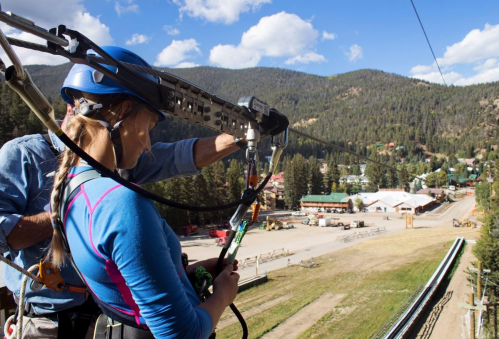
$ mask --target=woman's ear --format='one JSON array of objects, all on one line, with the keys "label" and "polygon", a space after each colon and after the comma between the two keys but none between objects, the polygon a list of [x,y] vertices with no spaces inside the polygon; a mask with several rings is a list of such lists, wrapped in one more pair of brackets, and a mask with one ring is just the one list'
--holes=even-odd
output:
[{"label": "woman's ear", "polygon": [[118,121],[121,121],[127,113],[131,111],[133,107],[132,108],[132,103],[131,101],[127,99],[128,100],[123,101],[121,105],[120,106],[118,117]]}]

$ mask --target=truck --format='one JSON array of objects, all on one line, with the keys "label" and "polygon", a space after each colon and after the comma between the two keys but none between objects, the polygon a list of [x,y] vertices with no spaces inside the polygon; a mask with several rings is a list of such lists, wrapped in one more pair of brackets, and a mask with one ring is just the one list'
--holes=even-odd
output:
[{"label": "truck", "polygon": [[198,234],[198,226],[196,225],[187,225],[182,227],[182,234],[185,236],[195,235]]},{"label": "truck", "polygon": [[220,229],[216,228],[218,229],[210,229],[209,232],[209,237],[214,238],[219,238],[228,236],[230,233],[230,229]]},{"label": "truck", "polygon": [[327,227],[331,226],[331,218],[322,218],[320,219],[319,220],[319,226],[323,227]]},{"label": "truck", "polygon": [[312,219],[309,219],[308,225],[311,226],[318,226],[319,224],[319,219],[315,218],[310,218]]},{"label": "truck", "polygon": [[350,227],[353,228],[360,228],[365,226],[364,221],[362,220],[355,220],[357,221],[353,221],[350,223]]}]

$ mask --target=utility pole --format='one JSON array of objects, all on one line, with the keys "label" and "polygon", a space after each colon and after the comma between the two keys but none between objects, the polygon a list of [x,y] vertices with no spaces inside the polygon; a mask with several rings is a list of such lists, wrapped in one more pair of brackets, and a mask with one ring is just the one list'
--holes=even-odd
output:
[{"label": "utility pole", "polygon": [[482,268],[482,263],[480,260],[478,264],[477,281],[477,299],[479,303],[481,300],[482,292],[482,288],[481,284],[482,280],[481,278]]},{"label": "utility pole", "polygon": [[470,339],[475,339],[476,335],[476,322],[475,315],[477,311],[480,311],[479,326],[482,318],[482,312],[487,312],[487,302],[484,303],[485,300],[482,301],[482,273],[488,273],[492,272],[488,269],[483,269],[482,262],[478,262],[478,269],[473,268],[469,268],[470,271],[477,273],[477,298],[475,301],[475,294],[473,291],[469,294],[469,298],[468,303],[460,303],[459,307],[469,310],[470,314]]}]

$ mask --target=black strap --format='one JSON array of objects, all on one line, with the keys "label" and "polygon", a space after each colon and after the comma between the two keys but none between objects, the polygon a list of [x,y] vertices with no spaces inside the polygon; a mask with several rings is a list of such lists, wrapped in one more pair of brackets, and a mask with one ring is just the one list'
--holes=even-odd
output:
[{"label": "black strap", "polygon": [[94,339],[154,339],[153,334],[149,330],[141,329],[125,325],[114,320],[110,318],[103,313],[97,320],[94,332]]},{"label": "black strap", "polygon": [[84,339],[94,317],[95,316],[102,313],[98,305],[94,302],[93,298],[90,294],[86,300],[80,307],[79,305],[77,316],[74,324],[71,339]]}]

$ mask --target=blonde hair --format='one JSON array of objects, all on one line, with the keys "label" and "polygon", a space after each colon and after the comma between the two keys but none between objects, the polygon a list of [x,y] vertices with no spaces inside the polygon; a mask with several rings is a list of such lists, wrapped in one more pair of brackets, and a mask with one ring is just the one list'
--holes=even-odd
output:
[{"label": "blonde hair", "polygon": [[[53,189],[51,195],[51,216],[54,227],[52,240],[49,246],[47,258],[50,258],[51,263],[55,266],[59,268],[63,267],[65,263],[66,253],[64,246],[62,231],[58,224],[63,222],[64,216],[59,213],[61,202],[61,194],[70,171],[78,162],[79,158],[74,152],[67,148],[60,156],[62,159],[54,178]],[[104,128],[97,120],[79,114],[70,118],[66,130],[66,134],[78,147],[82,148],[85,136],[90,131],[97,131]],[[108,109],[104,108],[100,109],[99,114],[109,123],[113,125],[117,122],[119,109],[124,100],[117,100],[115,104],[111,105]],[[97,102],[102,102],[102,96],[100,96],[84,93],[84,97],[90,101]],[[76,110],[80,108],[79,101],[75,99]]]}]

